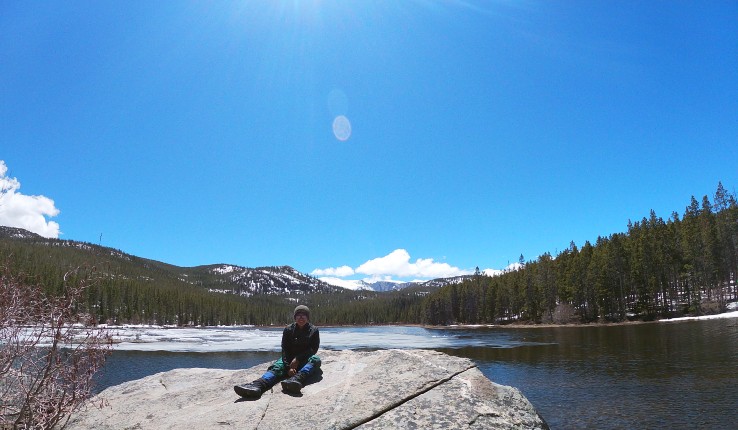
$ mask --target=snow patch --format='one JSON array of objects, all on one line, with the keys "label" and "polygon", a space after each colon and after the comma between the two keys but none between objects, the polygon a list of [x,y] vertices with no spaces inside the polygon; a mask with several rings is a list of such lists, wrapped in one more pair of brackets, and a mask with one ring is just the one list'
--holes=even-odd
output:
[{"label": "snow patch", "polygon": [[660,320],[660,322],[690,321],[695,320],[708,320],[719,319],[734,318],[738,318],[738,311],[733,311],[731,312],[711,315],[707,315],[694,317],[683,317],[675,318]]},{"label": "snow patch", "polygon": [[230,265],[221,265],[223,266],[216,267],[211,270],[212,273],[222,274],[220,275],[231,273],[237,270],[237,267]]},{"label": "snow patch", "polygon": [[371,290],[371,287],[363,281],[359,280],[346,280],[338,278],[332,277],[320,277],[319,280],[331,285],[347,289],[354,290]]}]

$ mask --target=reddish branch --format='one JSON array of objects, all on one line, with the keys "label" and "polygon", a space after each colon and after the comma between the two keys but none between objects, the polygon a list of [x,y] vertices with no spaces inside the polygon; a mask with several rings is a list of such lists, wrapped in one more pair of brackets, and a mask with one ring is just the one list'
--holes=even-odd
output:
[{"label": "reddish branch", "polygon": [[46,295],[41,286],[22,277],[11,274],[6,265],[0,269],[0,428],[29,429],[48,429],[58,425],[63,427],[72,413],[83,405],[91,396],[94,374],[103,364],[112,347],[111,337],[107,331],[95,327],[92,316],[81,311],[81,301],[89,283],[89,277],[77,279],[77,272],[67,273],[62,294],[55,296]]}]

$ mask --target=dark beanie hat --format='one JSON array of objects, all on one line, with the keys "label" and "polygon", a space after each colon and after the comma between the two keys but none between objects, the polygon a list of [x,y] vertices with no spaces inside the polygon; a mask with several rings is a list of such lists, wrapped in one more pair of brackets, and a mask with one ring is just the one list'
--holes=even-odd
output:
[{"label": "dark beanie hat", "polygon": [[306,313],[309,318],[310,314],[310,311],[308,307],[304,305],[298,305],[294,310],[293,314],[293,318],[298,312],[301,312]]}]

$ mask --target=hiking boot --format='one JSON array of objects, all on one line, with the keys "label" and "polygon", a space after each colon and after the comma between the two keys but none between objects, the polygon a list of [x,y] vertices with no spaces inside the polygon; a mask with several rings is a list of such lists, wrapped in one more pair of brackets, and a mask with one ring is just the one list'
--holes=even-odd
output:
[{"label": "hiking boot", "polygon": [[297,374],[288,379],[281,382],[282,388],[285,391],[291,393],[300,393],[300,391],[303,387],[304,375],[303,373],[297,373]]},{"label": "hiking boot", "polygon": [[240,385],[233,386],[234,390],[238,395],[242,397],[253,398],[257,398],[261,396],[263,392],[265,392],[267,388],[266,383],[262,379],[258,379],[248,384]]}]

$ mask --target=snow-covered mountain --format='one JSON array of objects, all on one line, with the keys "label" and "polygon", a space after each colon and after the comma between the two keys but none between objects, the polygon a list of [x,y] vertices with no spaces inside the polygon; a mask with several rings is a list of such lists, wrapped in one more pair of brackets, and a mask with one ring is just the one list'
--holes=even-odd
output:
[{"label": "snow-covered mountain", "polygon": [[460,283],[471,276],[458,276],[450,278],[441,278],[425,281],[410,281],[410,282],[386,280],[373,282],[368,282],[361,280],[348,280],[332,277],[322,277],[318,279],[331,285],[353,290],[368,290],[381,292],[388,291],[396,291],[415,286],[439,288],[445,285]]},{"label": "snow-covered mountain", "polygon": [[425,282],[421,281],[406,282],[398,281],[390,281],[387,280],[383,281],[379,281],[371,283],[371,288],[375,291],[395,291],[403,289],[407,287],[422,284]]},{"label": "snow-covered mountain", "polygon": [[216,276],[216,282],[224,283],[224,288],[210,287],[209,289],[214,292],[227,292],[245,296],[251,296],[257,294],[272,294],[276,295],[297,294],[304,294],[317,292],[328,293],[341,291],[338,287],[302,273],[289,266],[278,266],[251,268],[222,264],[221,265],[201,266],[196,269],[205,269],[212,275]]},{"label": "snow-covered mountain", "polygon": [[354,290],[367,290],[380,292],[385,291],[401,290],[407,287],[422,284],[422,281],[409,282],[399,281],[386,281],[367,282],[363,280],[348,280],[332,277],[320,277],[319,280],[338,287]]},{"label": "snow-covered mountain", "polygon": [[351,290],[372,290],[371,284],[367,283],[362,280],[348,280],[332,277],[320,277],[318,279],[328,284],[339,287]]}]

